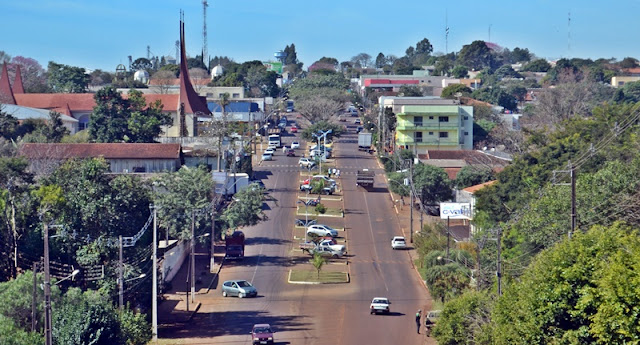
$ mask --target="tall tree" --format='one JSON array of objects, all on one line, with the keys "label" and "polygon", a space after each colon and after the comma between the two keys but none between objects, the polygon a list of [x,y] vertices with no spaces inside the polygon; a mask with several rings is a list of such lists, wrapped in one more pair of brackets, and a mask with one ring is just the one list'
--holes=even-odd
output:
[{"label": "tall tree", "polygon": [[487,67],[492,69],[496,67],[496,58],[492,52],[484,41],[477,40],[468,45],[463,46],[458,55],[457,62],[470,67],[476,70],[480,70]]},{"label": "tall tree", "polygon": [[370,55],[366,53],[360,53],[353,57],[352,57],[350,61],[354,64],[354,67],[361,68],[367,68],[373,65],[372,60],[372,59]]},{"label": "tall tree", "polygon": [[128,110],[130,105],[128,100],[123,99],[122,95],[114,87],[108,86],[98,91],[94,96],[96,104],[92,113],[88,128],[90,137],[97,142],[102,142],[106,143],[113,142],[122,142],[128,134],[128,121],[129,117]]},{"label": "tall tree", "polygon": [[297,55],[295,44],[292,43],[291,45],[287,45],[284,50],[284,53],[286,53],[286,56],[284,62],[285,65],[298,64],[298,60]]},{"label": "tall tree", "polygon": [[376,56],[375,63],[376,68],[381,68],[387,64],[387,60],[382,52],[381,52]]},{"label": "tall tree", "polygon": [[159,137],[162,132],[162,127],[171,125],[173,122],[171,115],[163,112],[163,106],[160,100],[147,104],[142,92],[135,90],[130,90],[128,97],[130,107],[127,110],[128,119],[127,120],[127,137],[123,138],[128,142],[141,143],[151,143],[155,142],[155,138]]},{"label": "tall tree", "polygon": [[12,138],[17,128],[18,124],[18,119],[12,115],[4,111],[2,106],[0,103],[0,134],[3,138],[8,139]]},{"label": "tall tree", "polygon": [[429,55],[433,52],[433,47],[430,42],[427,38],[425,38],[418,42],[417,42],[415,50],[415,54],[424,54]]},{"label": "tall tree", "polygon": [[84,68],[77,67],[60,64],[51,61],[48,65],[48,70],[49,86],[54,92],[61,93],[81,93],[86,92],[91,78],[86,72]]},{"label": "tall tree", "polygon": [[20,68],[24,89],[26,93],[44,93],[49,92],[47,81],[46,73],[43,67],[34,59],[20,56],[15,56],[11,61],[11,65],[9,66],[12,77],[15,75],[16,66],[20,65]]},{"label": "tall tree", "polygon": [[151,73],[153,69],[153,65],[151,61],[149,59],[142,57],[140,57],[133,61],[132,65],[131,66],[131,71],[145,70],[146,71],[150,73]]}]

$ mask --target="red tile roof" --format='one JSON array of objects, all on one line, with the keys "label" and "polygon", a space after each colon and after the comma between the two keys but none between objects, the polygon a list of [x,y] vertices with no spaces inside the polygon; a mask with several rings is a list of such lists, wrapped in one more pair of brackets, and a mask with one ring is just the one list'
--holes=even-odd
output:
[{"label": "red tile roof", "polygon": [[[152,79],[149,81],[149,85],[180,85],[180,81],[179,77],[174,79],[168,80]],[[211,81],[207,78],[201,78],[203,79],[190,80],[192,84],[198,84],[196,85],[206,86]]]},{"label": "red tile roof", "polygon": [[[52,110],[71,116],[71,113],[67,113],[68,110],[75,112],[91,112],[95,106],[94,94],[88,93],[60,93],[50,94],[29,93],[25,94],[15,94],[17,105],[34,108]],[[179,97],[177,94],[143,94],[148,104],[159,100],[162,102],[164,111],[176,111]],[[122,97],[127,98],[126,94]]]},{"label": "red tile roof", "polygon": [[91,143],[69,144],[55,144],[29,143],[23,145],[19,150],[19,155],[34,159],[61,159],[84,158],[92,158],[103,157],[106,159],[179,159],[181,149],[179,144],[143,143]]},{"label": "red tile roof", "polygon": [[16,105],[16,101],[9,81],[9,77],[7,68],[6,63],[2,66],[2,71],[0,75],[0,103]]},{"label": "red tile roof", "polygon": [[397,85],[414,84],[416,85],[420,83],[419,82],[418,80],[401,80],[379,79],[365,79],[364,83],[366,87],[367,86],[371,86],[373,84],[392,84]]},{"label": "red tile roof", "polygon": [[25,93],[24,90],[20,67],[21,66],[16,64],[16,69],[14,82],[12,86],[12,91],[13,89],[14,94],[21,94]]},{"label": "red tile roof", "polygon": [[483,188],[491,185],[497,182],[496,180],[492,180],[494,181],[489,181],[484,183],[468,187],[462,190],[470,193],[473,194],[477,191]]}]

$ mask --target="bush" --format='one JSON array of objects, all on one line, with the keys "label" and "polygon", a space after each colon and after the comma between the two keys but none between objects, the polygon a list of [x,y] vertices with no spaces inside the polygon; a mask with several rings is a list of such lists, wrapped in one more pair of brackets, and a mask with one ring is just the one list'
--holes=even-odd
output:
[{"label": "bush", "polygon": [[320,203],[316,205],[315,210],[317,212],[321,214],[324,214],[326,211],[326,207],[321,203]]}]

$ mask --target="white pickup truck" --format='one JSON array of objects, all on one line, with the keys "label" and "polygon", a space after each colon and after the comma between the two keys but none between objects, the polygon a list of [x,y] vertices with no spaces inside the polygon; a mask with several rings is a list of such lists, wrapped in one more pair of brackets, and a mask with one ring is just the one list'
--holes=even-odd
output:
[{"label": "white pickup truck", "polygon": [[388,314],[390,311],[390,307],[389,307],[391,303],[388,298],[384,297],[375,297],[374,299],[373,297],[370,307],[370,314],[381,313],[383,313]]},{"label": "white pickup truck", "polygon": [[305,242],[300,244],[300,248],[304,250],[310,250],[319,247],[323,247],[331,249],[333,251],[342,252],[344,255],[346,252],[346,246],[335,243],[335,240],[329,239],[325,239],[316,244],[317,243],[311,242]]},{"label": "white pickup truck", "polygon": [[317,253],[324,257],[339,258],[340,258],[344,255],[344,251],[333,250],[332,248],[328,247],[322,247],[316,246],[316,247],[308,249],[303,249],[303,251],[305,251],[312,255],[314,255]]}]

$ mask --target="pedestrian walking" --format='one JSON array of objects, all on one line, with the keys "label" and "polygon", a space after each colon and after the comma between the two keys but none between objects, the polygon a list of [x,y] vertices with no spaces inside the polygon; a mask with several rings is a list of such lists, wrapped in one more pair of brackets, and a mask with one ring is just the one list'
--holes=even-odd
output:
[{"label": "pedestrian walking", "polygon": [[416,314],[415,318],[417,329],[417,333],[420,334],[421,315],[421,310],[419,309]]}]

